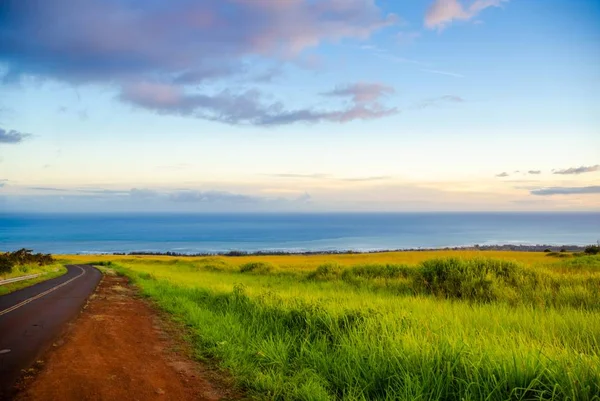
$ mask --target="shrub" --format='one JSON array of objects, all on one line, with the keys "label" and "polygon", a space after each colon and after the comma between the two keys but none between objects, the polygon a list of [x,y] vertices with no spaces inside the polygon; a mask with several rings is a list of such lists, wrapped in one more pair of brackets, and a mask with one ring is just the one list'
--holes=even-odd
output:
[{"label": "shrub", "polygon": [[414,279],[415,290],[443,297],[485,302],[501,299],[513,300],[517,295],[535,287],[538,281],[538,277],[534,272],[526,270],[517,263],[502,260],[484,259],[465,260],[456,258],[434,259],[423,262],[420,269]]},{"label": "shrub", "polygon": [[275,269],[272,264],[265,262],[249,262],[240,266],[240,273],[246,273],[265,274],[270,272]]},{"label": "shrub", "polygon": [[315,280],[335,280],[340,278],[343,272],[343,268],[335,263],[329,263],[318,266],[316,270],[308,275],[308,279]]},{"label": "shrub", "polygon": [[14,264],[10,258],[9,259],[8,254],[4,254],[0,255],[0,274],[4,274],[12,272],[12,271]]},{"label": "shrub", "polygon": [[584,252],[587,254],[591,255],[595,255],[600,254],[600,246],[597,246],[593,245],[585,248]]}]

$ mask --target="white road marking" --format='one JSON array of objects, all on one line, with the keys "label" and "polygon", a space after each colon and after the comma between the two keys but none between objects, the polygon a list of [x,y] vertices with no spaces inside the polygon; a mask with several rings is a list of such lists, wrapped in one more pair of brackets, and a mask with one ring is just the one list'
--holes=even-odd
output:
[{"label": "white road marking", "polygon": [[27,304],[48,294],[66,285],[82,276],[86,274],[86,271],[82,267],[78,266],[73,266],[79,268],[82,272],[77,276],[72,278],[67,281],[56,286],[52,288],[33,297],[27,299],[18,304],[4,310],[0,312],[0,316],[1,316],[17,309]]}]

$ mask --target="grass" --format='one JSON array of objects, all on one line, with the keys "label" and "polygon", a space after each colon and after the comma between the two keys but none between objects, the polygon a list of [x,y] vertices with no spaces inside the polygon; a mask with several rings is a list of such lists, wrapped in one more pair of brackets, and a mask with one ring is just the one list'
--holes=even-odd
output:
[{"label": "grass", "polygon": [[40,266],[34,264],[32,265],[20,265],[15,267],[11,273],[4,275],[0,275],[1,280],[28,275],[41,273],[43,275],[27,280],[20,281],[13,283],[7,284],[0,286],[0,295],[4,295],[30,286],[62,275],[67,272],[66,268],[60,264],[56,264]]},{"label": "grass", "polygon": [[[439,251],[352,255],[184,258],[152,257],[93,257],[111,263],[113,268],[131,278],[145,294],[189,328],[190,338],[199,358],[215,358],[222,367],[232,372],[241,386],[258,399],[298,400],[600,400],[600,256],[554,257],[539,253],[497,252],[443,252]],[[78,264],[93,260],[89,257],[71,257]]]}]

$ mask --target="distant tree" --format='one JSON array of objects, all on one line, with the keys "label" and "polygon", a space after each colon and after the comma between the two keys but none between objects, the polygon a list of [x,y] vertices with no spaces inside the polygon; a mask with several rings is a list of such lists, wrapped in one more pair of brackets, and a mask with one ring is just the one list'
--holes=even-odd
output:
[{"label": "distant tree", "polygon": [[1,254],[0,257],[0,274],[4,274],[12,272],[12,269],[14,265],[10,257],[10,254],[6,253],[7,254]]},{"label": "distant tree", "polygon": [[545,253],[549,253],[553,251],[552,250],[548,248],[547,247],[544,251]]},{"label": "distant tree", "polygon": [[593,245],[585,248],[584,253],[591,255],[595,255],[600,254],[600,246]]},{"label": "distant tree", "polygon": [[567,249],[563,247],[563,248],[560,249],[561,254],[562,253],[567,252]]}]

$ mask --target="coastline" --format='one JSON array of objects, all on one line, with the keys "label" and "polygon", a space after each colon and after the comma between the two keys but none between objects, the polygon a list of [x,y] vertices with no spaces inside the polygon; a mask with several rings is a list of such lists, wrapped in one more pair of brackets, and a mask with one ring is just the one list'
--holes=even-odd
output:
[{"label": "coastline", "polygon": [[246,256],[265,256],[306,255],[306,256],[315,255],[367,254],[387,253],[396,252],[419,252],[446,251],[450,250],[457,251],[506,251],[529,252],[582,252],[590,245],[563,245],[559,246],[555,245],[539,244],[534,245],[512,244],[506,244],[502,245],[481,245],[431,248],[410,248],[388,249],[364,251],[348,250],[301,251],[297,252],[291,251],[275,251],[271,250],[251,251],[247,251],[233,250],[225,252],[211,252],[189,253],[174,252],[170,251],[164,252],[133,251],[127,252],[73,253],[76,255],[104,255],[127,256],[163,256],[186,257],[194,257],[227,256],[231,257]]}]

